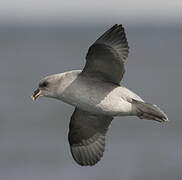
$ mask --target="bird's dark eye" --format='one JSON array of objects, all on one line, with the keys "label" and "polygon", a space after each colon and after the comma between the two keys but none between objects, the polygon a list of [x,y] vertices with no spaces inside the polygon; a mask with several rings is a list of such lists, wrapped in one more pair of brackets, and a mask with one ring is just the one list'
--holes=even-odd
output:
[{"label": "bird's dark eye", "polygon": [[44,81],[40,83],[39,86],[39,87],[43,88],[48,86],[49,83],[46,81]]}]

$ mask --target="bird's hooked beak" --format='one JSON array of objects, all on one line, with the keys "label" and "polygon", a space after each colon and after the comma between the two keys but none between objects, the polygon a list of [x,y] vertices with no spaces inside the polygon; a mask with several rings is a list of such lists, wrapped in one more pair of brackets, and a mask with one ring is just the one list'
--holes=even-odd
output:
[{"label": "bird's hooked beak", "polygon": [[40,96],[42,96],[42,91],[39,89],[37,89],[37,91],[36,89],[31,97],[33,101],[34,99],[34,101]]}]

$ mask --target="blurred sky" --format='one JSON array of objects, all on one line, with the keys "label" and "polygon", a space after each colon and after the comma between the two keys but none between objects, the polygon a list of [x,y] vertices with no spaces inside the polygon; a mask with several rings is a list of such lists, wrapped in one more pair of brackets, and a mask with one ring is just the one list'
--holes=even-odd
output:
[{"label": "blurred sky", "polygon": [[125,23],[146,23],[150,24],[154,22],[160,24],[181,23],[182,11],[182,0],[151,0],[153,1],[139,0],[135,1],[131,0],[124,1],[118,0],[104,0],[100,1],[96,0],[89,1],[85,0],[49,0],[0,0],[0,23],[23,23],[27,24],[32,23],[54,23],[65,24],[82,22],[87,23],[95,22],[101,23],[117,21]]}]

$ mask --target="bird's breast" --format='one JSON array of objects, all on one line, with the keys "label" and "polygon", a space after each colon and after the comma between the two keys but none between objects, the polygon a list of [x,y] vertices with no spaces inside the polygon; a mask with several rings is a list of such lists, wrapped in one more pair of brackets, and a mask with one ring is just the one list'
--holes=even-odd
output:
[{"label": "bird's breast", "polygon": [[131,114],[132,108],[132,104],[128,102],[125,98],[122,97],[122,89],[118,86],[114,85],[110,85],[110,84],[97,81],[90,81],[86,80],[88,81],[78,81],[71,84],[65,89],[62,93],[60,97],[61,100],[67,103],[80,108],[84,110],[92,113],[109,115],[113,116],[122,115],[127,115]]}]

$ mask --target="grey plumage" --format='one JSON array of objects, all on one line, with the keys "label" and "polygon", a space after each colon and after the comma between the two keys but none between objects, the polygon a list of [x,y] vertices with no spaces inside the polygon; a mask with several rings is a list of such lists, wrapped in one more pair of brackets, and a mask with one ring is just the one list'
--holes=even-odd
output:
[{"label": "grey plumage", "polygon": [[119,84],[123,76],[125,71],[124,67],[124,63],[128,57],[129,49],[128,43],[126,37],[124,29],[121,25],[114,25],[114,26],[103,34],[100,38],[96,40],[94,44],[90,47],[86,56],[86,64],[84,68],[82,73],[86,76],[93,76],[99,79],[100,79],[114,83]]},{"label": "grey plumage", "polygon": [[105,147],[105,135],[114,116],[137,116],[142,119],[147,119],[162,122],[168,121],[166,114],[155,105],[144,102],[138,95],[126,88],[120,85],[120,81],[122,80],[125,70],[124,65],[128,56],[129,48],[125,32],[123,26],[116,24],[95,41],[95,43],[90,47],[86,56],[86,64],[83,71],[72,71],[48,76],[41,80],[38,88],[33,95],[33,100],[41,96],[56,98],[76,107],[71,118],[68,137],[71,152],[74,159],[79,165],[85,166],[89,165],[90,166],[94,165],[100,160],[103,155]]},{"label": "grey plumage", "polygon": [[135,106],[137,110],[138,116],[139,118],[144,119],[155,120],[161,122],[168,120],[167,115],[161,110],[160,109],[157,105],[152,104],[139,101],[138,101],[134,99],[133,98],[132,102]]},{"label": "grey plumage", "polygon": [[71,118],[68,137],[70,145],[72,155],[76,162],[81,165],[93,165],[98,162],[103,155],[104,150],[105,146],[105,135],[111,122],[113,118],[109,116],[100,115],[94,115],[77,108],[76,108]]}]

